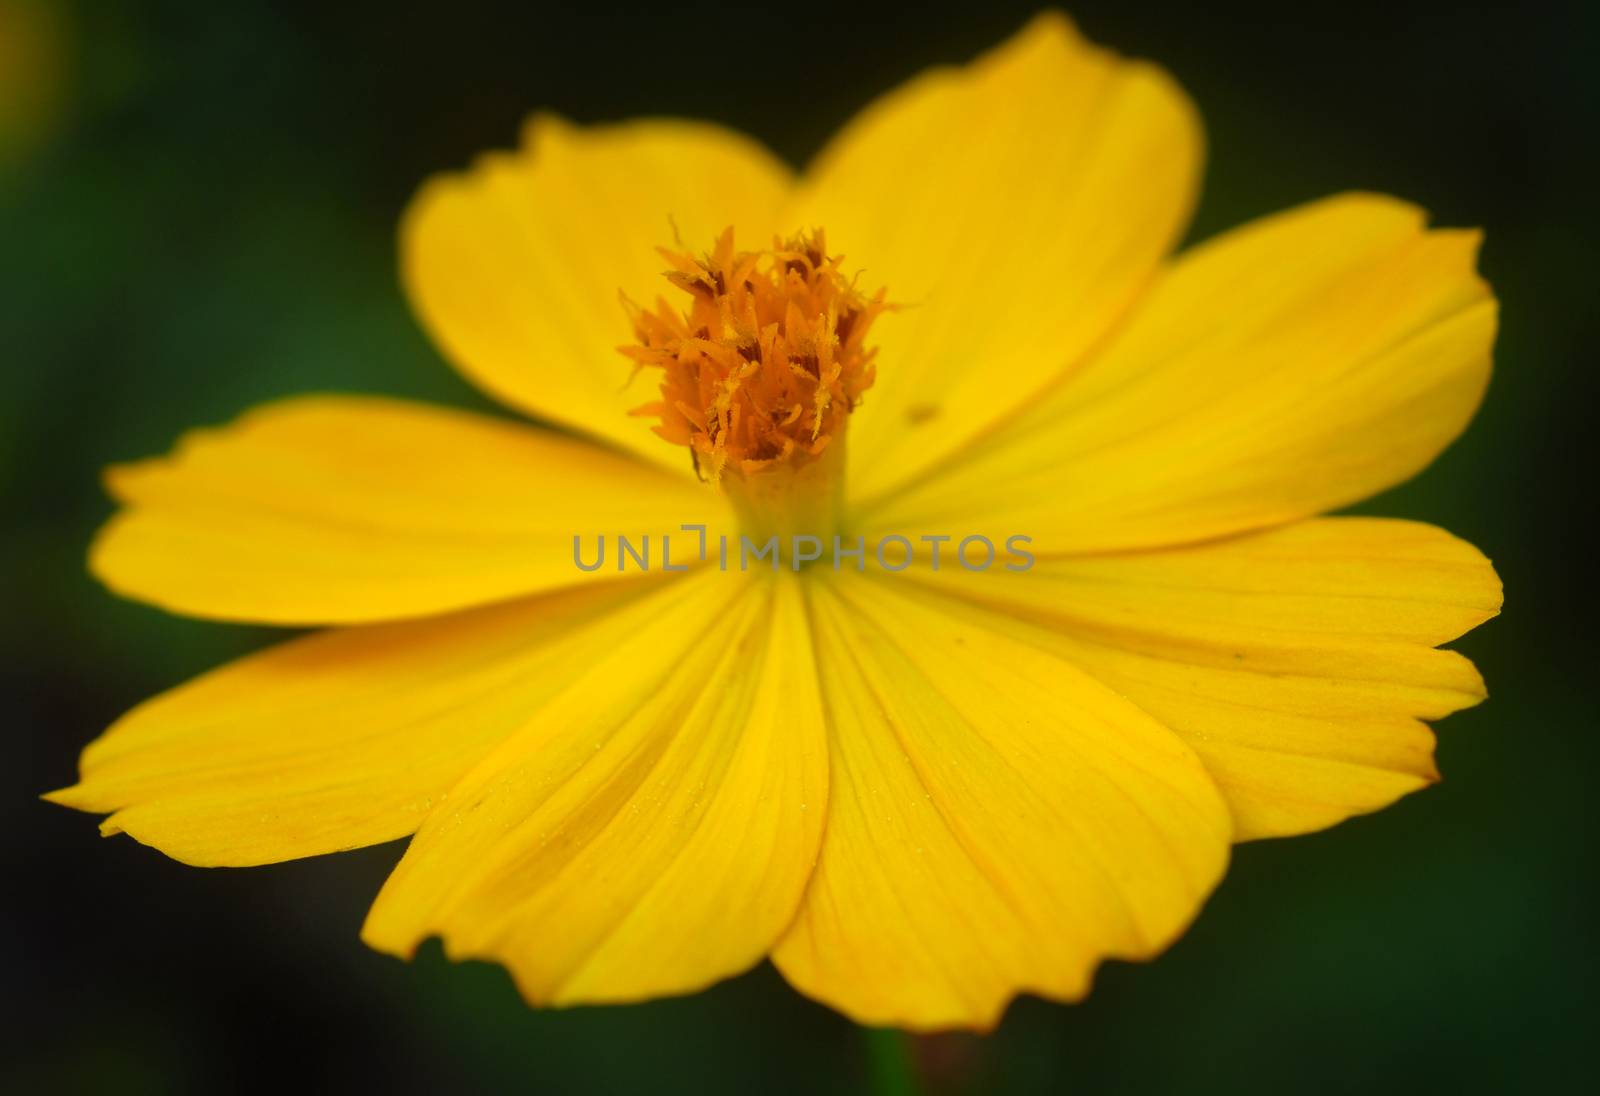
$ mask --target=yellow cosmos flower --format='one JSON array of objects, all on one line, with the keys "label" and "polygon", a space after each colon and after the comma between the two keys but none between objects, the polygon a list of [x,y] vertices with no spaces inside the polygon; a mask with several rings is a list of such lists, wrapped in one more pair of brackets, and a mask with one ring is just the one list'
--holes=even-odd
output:
[{"label": "yellow cosmos flower", "polygon": [[[1315,831],[1436,780],[1428,721],[1481,700],[1484,686],[1468,660],[1436,647],[1495,615],[1500,587],[1483,555],[1437,528],[1399,520],[1318,516],[1411,477],[1464,428],[1486,386],[1497,305],[1474,269],[1477,233],[1426,229],[1420,210],[1387,197],[1351,193],[1273,216],[1172,258],[1198,190],[1202,138],[1194,110],[1166,74],[1088,45],[1054,15],[967,67],[931,71],[868,107],[798,177],[752,141],[712,125],[659,119],[587,130],[537,117],[521,149],[428,184],[404,218],[403,281],[424,324],[453,363],[502,401],[564,432],[373,397],[307,397],[274,404],[108,477],[122,508],[93,546],[92,569],[115,591],[182,613],[225,620],[333,627],[234,663],[138,707],[85,751],[80,783],[51,796],[189,864],[254,865],[415,836],[366,921],[366,942],[403,957],[437,934],[451,955],[501,961],[532,1003],[617,1002],[693,991],[769,958],[796,988],[862,1022],[923,1029],[990,1026],[1017,992],[1078,999],[1102,959],[1152,957],[1179,935],[1224,871],[1231,841]],[[724,567],[700,539],[840,536],[845,558]],[[625,535],[657,553],[648,571],[628,556],[575,567],[574,540]],[[954,554],[964,539],[987,538],[1008,564],[968,570]]]}]

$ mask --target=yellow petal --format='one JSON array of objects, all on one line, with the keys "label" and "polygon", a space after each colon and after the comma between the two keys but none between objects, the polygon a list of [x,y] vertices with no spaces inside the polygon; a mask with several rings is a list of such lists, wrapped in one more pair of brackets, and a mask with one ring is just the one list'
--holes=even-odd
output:
[{"label": "yellow petal", "polygon": [[812,602],[832,758],[829,814],[821,857],[799,916],[773,957],[791,983],[863,1023],[920,1029],[991,1026],[1010,997],[1024,990],[1066,1000],[1084,995],[1097,962],[1107,957],[1144,958],[1159,952],[1188,922],[1225,867],[1230,832],[1226,809],[1192,750],[1148,716],[1067,663],[1020,639],[1007,619],[884,577],[846,574],[816,588]]},{"label": "yellow petal", "polygon": [[93,573],[119,593],[178,612],[212,618],[286,624],[365,622],[430,614],[570,584],[617,577],[615,551],[592,573],[575,565],[573,537],[579,535],[585,565],[595,562],[597,537],[651,538],[659,569],[660,536],[674,533],[673,566],[693,561],[699,536],[679,529],[684,522],[720,522],[725,502],[705,486],[584,441],[482,416],[386,399],[324,396],[293,399],[259,408],[227,427],[186,436],[172,455],[111,469],[110,490],[127,507],[102,530],[90,554]]},{"label": "yellow petal", "polygon": [[1126,62],[1083,41],[1060,15],[1039,16],[1015,38],[965,68],[933,70],[869,106],[832,142],[809,170],[787,223],[825,225],[829,241],[872,286],[885,285],[904,311],[885,317],[872,331],[880,350],[877,381],[851,420],[851,491],[871,497],[909,479],[1031,399],[1097,342],[1137,297],[1184,229],[1197,191],[1203,144],[1199,121],[1189,101],[1165,73],[1147,64]]},{"label": "yellow petal", "polygon": [[420,831],[372,910],[363,936],[378,949],[408,956],[426,936],[441,934],[452,957],[494,959],[507,965],[527,998],[536,1003],[619,1001],[691,991],[757,963],[791,918],[813,863],[826,810],[826,745],[807,623],[795,575],[741,578],[711,572],[697,604],[649,623],[599,659],[530,726],[473,769]]},{"label": "yellow petal", "polygon": [[267,863],[377,843],[412,833],[468,769],[650,621],[683,611],[693,591],[686,582],[663,582],[653,577],[586,587],[440,617],[331,631],[295,640],[231,664],[137,707],[87,748],[82,758],[80,783],[48,798],[86,811],[115,812],[102,827],[106,833],[124,832],[184,862],[207,866]]},{"label": "yellow petal", "polygon": [[633,368],[615,349],[634,340],[618,291],[645,305],[668,291],[657,246],[673,244],[675,231],[689,249],[709,248],[719,231],[732,225],[741,244],[763,248],[780,227],[776,215],[790,188],[790,171],[755,142],[712,124],[661,119],[579,130],[549,116],[538,116],[528,126],[522,151],[485,157],[468,173],[436,177],[421,190],[404,217],[401,233],[402,275],[414,308],[448,359],[477,384],[516,408],[603,438],[684,472],[688,456],[651,433],[649,421],[627,412],[658,397],[647,376],[630,383]]},{"label": "yellow petal", "polygon": [[1032,535],[1036,553],[1085,552],[1177,544],[1280,523],[1359,501],[1420,471],[1465,427],[1486,387],[1496,318],[1495,301],[1473,270],[1479,235],[1463,231],[1425,231],[1420,211],[1388,198],[1353,195],[1319,202],[1224,235],[1180,259],[1115,341],[1044,400],[945,469],[869,515],[869,526],[906,533],[931,529]]},{"label": "yellow petal", "polygon": [[1454,652],[1432,649],[1496,615],[1501,589],[1491,564],[1470,545],[1426,524],[1383,519],[1329,518],[1191,548],[1079,559],[1042,560],[1028,573],[969,573],[950,566],[921,576],[952,596],[977,599],[1042,628],[1033,641],[1084,668],[1186,739],[1207,766],[1229,802],[1239,839],[1303,833],[1382,806],[1436,779],[1432,734],[1425,723],[1482,700],[1483,684],[1469,661]]}]

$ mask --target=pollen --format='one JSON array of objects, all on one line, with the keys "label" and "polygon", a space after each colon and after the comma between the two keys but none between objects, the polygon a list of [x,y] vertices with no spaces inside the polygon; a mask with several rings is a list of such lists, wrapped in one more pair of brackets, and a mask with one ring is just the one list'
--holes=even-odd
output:
[{"label": "pollen", "polygon": [[865,344],[872,322],[887,307],[882,290],[867,296],[841,271],[842,256],[830,256],[821,230],[774,240],[770,251],[738,251],[732,227],[723,231],[708,254],[696,257],[681,248],[658,250],[669,265],[666,280],[689,298],[687,308],[675,308],[664,297],[648,310],[623,297],[638,343],[620,348],[639,370],[660,369],[659,399],[635,409],[632,414],[659,418],[653,430],[666,441],[687,446],[699,475],[715,483],[731,472],[745,476],[804,465],[841,443],[848,416],[874,381],[874,351]]}]

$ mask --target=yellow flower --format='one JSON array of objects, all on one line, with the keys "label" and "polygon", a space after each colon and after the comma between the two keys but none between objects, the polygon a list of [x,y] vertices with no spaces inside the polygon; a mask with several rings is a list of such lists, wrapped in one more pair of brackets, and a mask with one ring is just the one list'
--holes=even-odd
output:
[{"label": "yellow flower", "polygon": [[[51,796],[193,865],[253,865],[414,836],[363,929],[371,946],[403,956],[438,934],[451,955],[502,961],[533,1003],[626,1001],[696,990],[769,957],[795,987],[862,1022],[920,1029],[991,1026],[1015,993],[1079,999],[1103,958],[1150,958],[1179,935],[1224,871],[1231,841],[1315,831],[1435,781],[1429,720],[1480,701],[1484,687],[1468,660],[1437,647],[1496,614],[1500,585],[1482,554],[1437,528],[1401,520],[1316,516],[1406,480],[1462,431],[1484,392],[1497,305],[1474,269],[1477,233],[1426,229],[1420,210],[1387,197],[1351,193],[1276,215],[1171,258],[1197,193],[1202,139],[1194,109],[1165,73],[1089,46],[1053,14],[966,68],[933,70],[864,110],[799,177],[753,142],[712,125],[660,119],[585,130],[539,116],[522,149],[428,184],[403,220],[402,275],[422,321],[453,363],[508,404],[566,432],[370,397],[288,399],[186,439],[171,456],[113,469],[108,483],[123,506],[93,546],[92,569],[115,591],[182,613],[225,620],[336,627],[244,659],[138,707],[84,752],[81,783]],[[718,537],[829,543],[809,566],[719,565]],[[655,554],[575,567],[602,536]],[[969,570],[959,541],[996,545],[1001,560]]]}]

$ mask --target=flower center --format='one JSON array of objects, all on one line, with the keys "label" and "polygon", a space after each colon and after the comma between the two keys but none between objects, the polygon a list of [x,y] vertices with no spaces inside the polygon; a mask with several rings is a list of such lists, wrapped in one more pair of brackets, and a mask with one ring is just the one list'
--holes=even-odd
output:
[{"label": "flower center", "polygon": [[844,437],[848,416],[874,380],[873,351],[864,344],[873,320],[886,308],[883,291],[864,296],[840,270],[841,257],[828,255],[821,230],[775,241],[770,251],[736,251],[732,228],[726,229],[702,258],[682,250],[658,249],[670,266],[665,278],[689,298],[687,309],[677,310],[662,298],[648,310],[623,297],[638,343],[620,349],[641,368],[661,369],[660,398],[631,412],[660,419],[654,431],[668,442],[687,446],[700,476],[726,489],[752,532],[821,532],[831,528],[842,482]]}]

